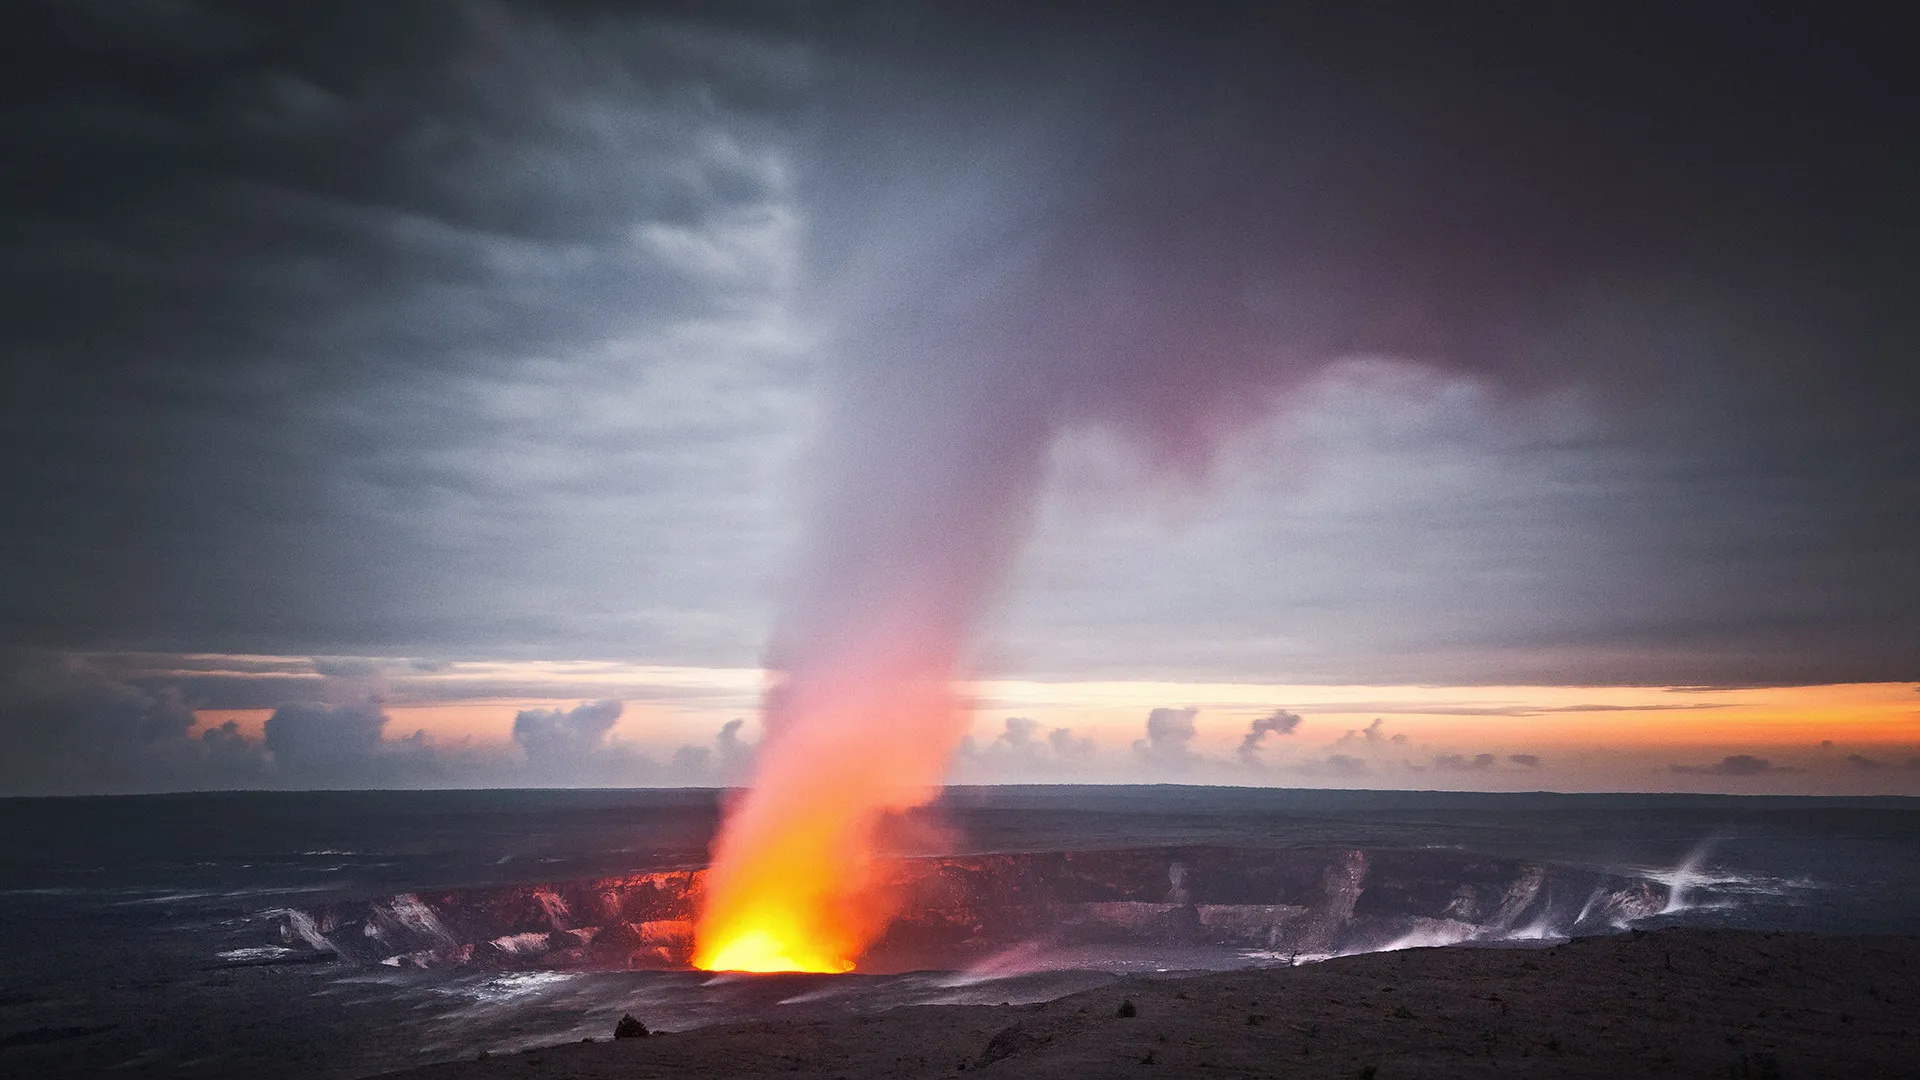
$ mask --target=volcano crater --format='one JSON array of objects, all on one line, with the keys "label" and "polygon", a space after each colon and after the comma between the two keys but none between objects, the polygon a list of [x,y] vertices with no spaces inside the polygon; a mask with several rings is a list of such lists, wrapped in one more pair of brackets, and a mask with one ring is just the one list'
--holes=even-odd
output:
[{"label": "volcano crater", "polygon": [[[877,887],[898,911],[856,969],[868,973],[967,969],[1011,950],[1071,946],[1174,950],[1201,947],[1237,951],[1249,963],[1285,963],[1416,945],[1551,939],[1615,930],[1669,907],[1669,886],[1643,877],[1436,849],[1156,847],[1054,852],[1006,852],[890,859],[882,864]],[[286,945],[359,963],[406,967],[470,966],[501,970],[683,970],[688,968],[707,869],[689,866],[585,880],[426,890],[284,910],[280,930]]]}]

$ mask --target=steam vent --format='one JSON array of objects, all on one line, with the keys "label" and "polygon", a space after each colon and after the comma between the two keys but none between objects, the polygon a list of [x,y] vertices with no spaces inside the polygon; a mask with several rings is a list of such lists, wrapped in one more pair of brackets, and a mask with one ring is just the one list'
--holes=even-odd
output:
[{"label": "steam vent", "polygon": [[[1005,853],[897,860],[890,864],[888,886],[901,898],[900,915],[858,965],[867,973],[959,968],[1016,944],[1218,946],[1270,953],[1277,959],[1318,957],[1407,945],[1544,937],[1606,930],[1665,909],[1669,890],[1659,882],[1572,868],[1425,850],[1161,848],[1057,853]],[[686,969],[705,870],[683,868],[592,880],[413,893],[286,912],[282,932],[288,942],[363,963],[408,966],[468,965],[498,969]]]}]

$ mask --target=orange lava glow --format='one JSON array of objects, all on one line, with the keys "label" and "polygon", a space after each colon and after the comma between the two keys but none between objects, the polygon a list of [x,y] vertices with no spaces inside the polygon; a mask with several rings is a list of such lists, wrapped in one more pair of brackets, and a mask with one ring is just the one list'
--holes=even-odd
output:
[{"label": "orange lava glow", "polygon": [[751,787],[731,809],[716,844],[697,929],[693,965],[708,970],[845,972],[851,970],[899,907],[879,877],[879,833],[891,818],[933,799],[969,716],[956,701],[942,663],[916,664],[897,655],[891,663],[868,658],[840,672],[809,671],[804,679],[790,677],[767,696],[768,729]]},{"label": "orange lava glow", "polygon": [[853,969],[852,961],[806,948],[806,941],[773,910],[759,920],[761,926],[771,928],[746,930],[717,944],[713,951],[698,958],[695,965],[707,970],[761,973],[793,972],[840,973]]}]

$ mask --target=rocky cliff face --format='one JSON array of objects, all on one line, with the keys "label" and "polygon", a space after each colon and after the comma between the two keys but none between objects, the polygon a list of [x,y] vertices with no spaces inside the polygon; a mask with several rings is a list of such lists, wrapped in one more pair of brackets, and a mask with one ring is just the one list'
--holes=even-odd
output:
[{"label": "rocky cliff face", "polygon": [[[1618,926],[1665,908],[1668,888],[1651,880],[1439,851],[1316,849],[1159,848],[1073,852],[1005,853],[897,860],[887,866],[884,884],[901,913],[861,963],[862,971],[957,967],[1022,942],[1217,945],[1300,959],[1410,945],[1557,936]],[[686,967],[705,870],[679,869],[584,881],[411,893],[286,912],[282,933],[286,940],[361,962],[426,966],[458,964],[508,969],[666,969]]]}]

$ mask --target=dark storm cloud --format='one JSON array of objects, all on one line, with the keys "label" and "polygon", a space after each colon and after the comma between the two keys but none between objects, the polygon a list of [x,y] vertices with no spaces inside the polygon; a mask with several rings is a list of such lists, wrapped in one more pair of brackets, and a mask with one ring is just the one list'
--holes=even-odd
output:
[{"label": "dark storm cloud", "polygon": [[[1101,634],[1057,612],[1036,611],[1019,646],[1069,671],[1257,671],[1271,657],[1331,679],[1766,682],[1895,677],[1910,670],[1920,569],[1908,543],[1916,447],[1897,401],[1911,398],[1912,373],[1882,349],[1914,328],[1895,281],[1905,254],[1865,213],[1807,214],[1803,182],[1888,220],[1912,221],[1888,174],[1909,175],[1910,114],[1838,54],[1781,50],[1776,28],[1646,13],[1499,23],[1452,11],[1290,21],[1217,9],[1192,32],[1114,30],[1091,49],[1072,27],[961,39],[1006,88],[968,106],[962,62],[927,72],[854,75],[869,100],[908,102],[879,121],[943,132],[910,194],[851,187],[925,254],[884,258],[854,286],[864,369],[830,448],[847,492],[820,513],[828,531],[799,641],[825,643],[863,616],[839,571],[882,563],[877,538],[905,532],[905,562],[879,578],[934,574],[910,561],[946,544],[975,553],[941,569],[957,582],[954,621],[970,622],[1030,512],[1038,459],[1060,432],[1098,426],[1159,473],[1204,473],[1229,435],[1358,356],[1400,360],[1409,397],[1475,381],[1487,397],[1468,428],[1432,431],[1384,464],[1411,472],[1445,453],[1524,471],[1517,493],[1492,480],[1406,496],[1444,527],[1378,526],[1362,502],[1353,521],[1291,523],[1269,504],[1257,544],[1188,553],[1212,603],[1174,614],[1150,586],[1160,551],[1089,572],[1077,614],[1098,612]],[[1317,588],[1232,591],[1252,556],[1297,567],[1310,559]],[[1576,393],[1604,417],[1583,429],[1510,405],[1559,390]],[[1074,56],[1073,79],[1097,110],[1022,64],[1030,55]],[[1273,648],[1277,609],[1316,611],[1314,635]],[[888,492],[938,487],[953,505],[887,515]],[[873,228],[851,228],[844,259],[857,265]],[[1837,127],[1806,106],[1808,93],[1837,107]],[[1084,534],[1069,514],[1059,544],[1069,552]],[[893,414],[911,441],[869,422]]]},{"label": "dark storm cloud", "polygon": [[[94,648],[572,656],[747,664],[759,658],[775,556],[794,530],[769,493],[805,422],[812,367],[832,368],[833,415],[860,418],[809,461],[815,500],[866,524],[863,502],[938,489],[957,508],[880,521],[891,538],[961,534],[995,567],[1011,561],[1059,431],[1115,430],[1159,472],[1203,473],[1230,432],[1284,404],[1341,358],[1383,357],[1436,374],[1393,392],[1439,408],[1459,375],[1485,390],[1473,410],[1386,434],[1318,516],[1263,498],[1172,565],[1160,547],[1048,594],[1009,652],[1064,671],[1431,681],[1675,682],[1726,685],[1911,677],[1920,648],[1920,441],[1912,424],[1913,72],[1881,24],[1831,7],[1784,20],[1633,4],[1539,16],[1407,3],[1304,14],[1264,5],[1116,8],[1095,19],[1065,5],[835,6],[415,3],[284,6],[33,3],[11,10],[0,79],[7,237],[0,251],[10,390],[0,402],[0,643]],[[265,708],[312,696],[305,672],[264,672],[253,687],[211,671],[180,690],[187,702]],[[1539,419],[1524,403],[1571,386],[1602,418],[1587,426]],[[1248,565],[1289,565],[1295,585],[1246,585]],[[945,583],[989,594],[995,573],[965,563]],[[825,544],[817,561],[860,565],[868,547]],[[833,626],[842,610],[826,604],[782,641]],[[1316,430],[1320,459],[1368,449]],[[802,334],[777,317],[790,306],[821,319]],[[1409,491],[1367,489],[1365,477],[1410,476]],[[881,594],[906,572],[869,560]],[[1277,642],[1310,611],[1313,639]]]},{"label": "dark storm cloud", "polygon": [[[753,476],[728,439],[759,424],[754,388],[727,404],[724,372],[660,392],[707,399],[703,416],[676,418],[673,446],[649,444],[647,426],[577,408],[573,397],[618,402],[595,383],[644,384],[660,348],[699,355],[681,329],[766,307],[768,239],[784,227],[772,118],[785,111],[806,56],[774,27],[732,29],[720,12],[703,24],[485,3],[342,5],[324,11],[214,3],[158,7],[100,3],[30,5],[10,15],[2,153],[20,165],[0,180],[13,228],[0,267],[10,335],[2,497],[33,512],[0,538],[13,578],[0,632],[14,641],[145,641],[231,649],[578,637],[592,610],[542,622],[498,593],[473,606],[438,586],[504,569],[525,580],[544,564],[599,575],[594,508],[654,492],[705,453],[719,468]],[[737,479],[658,511],[738,529]],[[514,503],[554,513],[522,537],[504,520]],[[679,599],[661,585],[658,626]],[[555,496],[544,500],[513,490],[531,480]],[[600,355],[621,340],[642,343],[610,361]]]},{"label": "dark storm cloud", "polygon": [[1797,773],[1803,771],[1795,767],[1776,764],[1767,759],[1743,754],[1727,756],[1715,764],[1673,764],[1668,770],[1677,774],[1701,775],[1730,777],[1747,777],[1773,773]]}]

